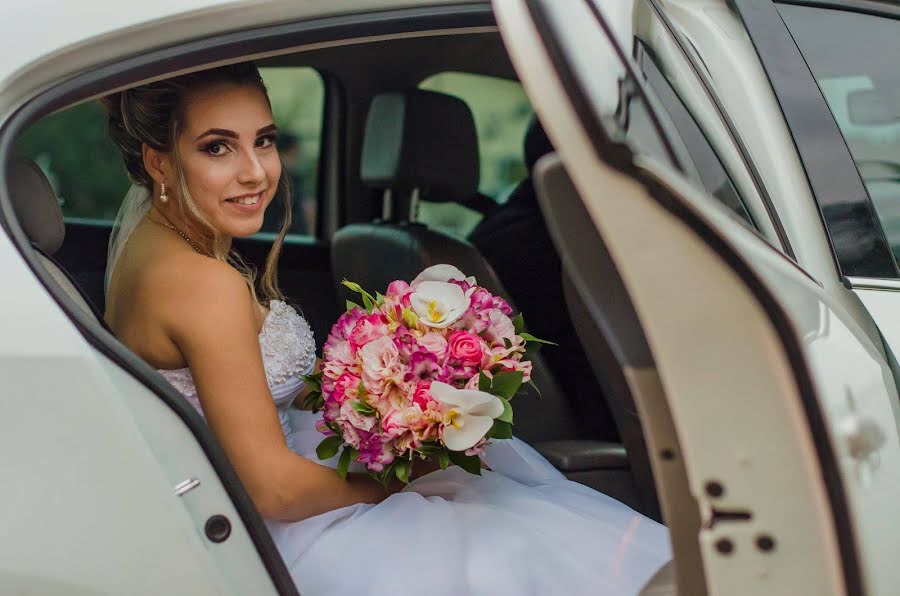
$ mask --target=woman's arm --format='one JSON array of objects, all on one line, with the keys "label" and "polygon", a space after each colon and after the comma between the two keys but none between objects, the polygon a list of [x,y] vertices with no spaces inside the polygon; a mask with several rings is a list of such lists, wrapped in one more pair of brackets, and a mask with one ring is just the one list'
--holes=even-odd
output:
[{"label": "woman's arm", "polygon": [[191,369],[205,416],[259,511],[264,517],[283,520],[299,520],[355,503],[380,501],[390,494],[369,477],[353,477],[343,481],[332,469],[301,457],[288,449],[266,379],[258,339],[256,308],[245,282],[238,272],[226,264],[195,257],[190,269],[191,275],[166,295],[163,317],[169,334],[182,352]]}]

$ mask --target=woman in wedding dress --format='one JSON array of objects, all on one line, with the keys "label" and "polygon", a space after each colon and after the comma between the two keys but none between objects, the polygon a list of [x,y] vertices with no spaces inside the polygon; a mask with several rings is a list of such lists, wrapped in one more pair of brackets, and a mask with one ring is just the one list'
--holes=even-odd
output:
[{"label": "woman in wedding dress", "polygon": [[275,145],[275,129],[266,90],[254,65],[242,63],[133,88],[104,98],[111,137],[121,150],[133,186],[122,205],[111,242],[107,273],[107,323],[121,341],[160,371],[207,420],[264,519],[301,593],[307,596],[373,594],[384,595],[637,594],[642,586],[671,556],[666,528],[613,499],[563,477],[535,451],[519,440],[496,441],[483,453],[487,469],[478,477],[457,468],[422,470],[408,486],[392,485],[387,491],[364,474],[352,473],[343,481],[333,469],[335,462],[318,462],[314,449],[323,437],[315,428],[316,415],[290,407],[304,390],[301,376],[314,370],[315,346],[309,325],[280,295],[275,274],[286,221],[259,280],[230,253],[231,239],[256,233],[276,192],[290,193]]}]

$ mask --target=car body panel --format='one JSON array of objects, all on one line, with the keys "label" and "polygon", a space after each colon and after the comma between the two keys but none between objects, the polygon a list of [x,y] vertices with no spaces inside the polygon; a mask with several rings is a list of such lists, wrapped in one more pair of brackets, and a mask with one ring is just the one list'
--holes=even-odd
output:
[{"label": "car body panel", "polygon": [[[607,74],[611,82],[583,81],[598,112],[618,102],[603,98],[603,90],[615,92],[615,72],[599,43],[589,43],[591,15],[583,7],[511,0],[497,3],[499,23],[529,94],[626,282],[654,352],[685,457],[689,478],[700,506],[754,512],[746,524],[722,522],[700,532],[709,589],[716,594],[857,593],[861,584],[872,594],[889,594],[900,578],[891,562],[890,540],[900,529],[898,516],[883,516],[900,487],[900,441],[892,405],[898,399],[892,373],[881,346],[842,303],[787,259],[737,223],[716,204],[664,164],[639,155],[635,159],[640,185],[600,160],[576,108],[572,81],[553,69],[547,55],[527,47],[541,45],[533,23],[518,13],[541,3],[543,16],[556,14],[568,33],[557,38],[568,59],[583,60],[584,72]],[[793,563],[762,557],[752,542],[766,528],[785,536],[787,548],[779,552]],[[710,499],[704,483],[711,478],[724,478],[729,488],[723,497]],[[730,558],[712,548],[724,535],[739,542]],[[716,288],[700,300],[695,288]],[[566,39],[578,38],[578,47],[568,46]],[[690,329],[689,350],[683,340]]]},{"label": "car body panel", "polygon": [[[276,593],[273,584],[241,525],[229,500],[190,431],[173,423],[171,410],[156,419],[145,414],[165,407],[152,392],[134,390],[137,382],[118,369],[113,371],[90,346],[32,274],[6,236],[0,234],[0,267],[4,276],[4,308],[0,313],[0,378],[4,379],[0,404],[0,466],[4,474],[4,490],[0,491],[0,559],[0,584],[4,593],[141,594],[186,593]],[[153,431],[167,440],[150,444],[181,449],[182,465],[189,465],[205,484],[189,497],[200,508],[175,495],[173,478],[182,479],[174,463],[149,447],[147,433]],[[225,513],[231,522],[235,540],[219,551],[203,536],[204,521],[213,513]],[[139,423],[132,408],[143,413]]]}]

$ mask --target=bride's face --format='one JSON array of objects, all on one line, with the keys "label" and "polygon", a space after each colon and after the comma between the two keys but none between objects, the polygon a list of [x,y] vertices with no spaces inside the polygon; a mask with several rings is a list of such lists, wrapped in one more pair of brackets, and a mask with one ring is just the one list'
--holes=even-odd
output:
[{"label": "bride's face", "polygon": [[178,138],[181,163],[188,189],[197,205],[220,232],[231,237],[247,236],[258,232],[262,225],[264,212],[277,190],[282,167],[275,145],[276,131],[271,112],[263,92],[253,86],[222,83],[193,92],[186,103],[183,129]]}]

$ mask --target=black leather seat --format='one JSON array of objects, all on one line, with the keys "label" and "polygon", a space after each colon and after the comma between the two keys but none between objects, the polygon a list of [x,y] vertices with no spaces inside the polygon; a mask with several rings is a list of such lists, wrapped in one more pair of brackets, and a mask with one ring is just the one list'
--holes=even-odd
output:
[{"label": "black leather seat", "polygon": [[[368,115],[361,164],[361,177],[366,184],[381,193],[384,201],[383,218],[374,222],[352,224],[339,229],[332,239],[332,269],[339,296],[350,297],[339,284],[343,278],[350,279],[373,291],[383,291],[393,279],[410,280],[425,268],[435,264],[448,263],[475,277],[479,284],[492,292],[509,298],[490,266],[472,244],[413,221],[418,199],[436,202],[463,201],[477,193],[479,174],[478,147],[474,121],[467,105],[458,98],[430,91],[412,90],[381,94],[373,99]],[[530,443],[583,437],[581,426],[570,405],[539,355],[534,361],[534,380],[543,395],[534,393],[516,398],[516,435]]]},{"label": "black leather seat", "polygon": [[[376,200],[384,200],[383,218],[374,222],[350,224],[336,232],[332,244],[333,273],[337,284],[346,277],[370,289],[383,291],[392,279],[412,279],[424,268],[446,262],[477,278],[479,284],[515,304],[486,260],[472,244],[415,222],[416,203],[419,199],[436,202],[467,202],[477,191],[479,171],[478,149],[474,123],[467,105],[457,98],[437,93],[417,90],[383,94],[374,99],[368,116],[362,156],[361,179],[376,191]],[[515,435],[531,444],[568,477],[598,489],[633,505],[637,505],[625,452],[620,444],[599,442],[576,413],[540,353],[533,360],[533,377],[543,396],[532,393],[515,397]],[[542,292],[539,279],[533,291]]]}]

